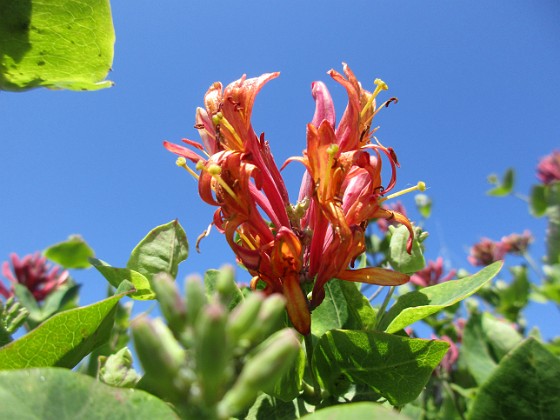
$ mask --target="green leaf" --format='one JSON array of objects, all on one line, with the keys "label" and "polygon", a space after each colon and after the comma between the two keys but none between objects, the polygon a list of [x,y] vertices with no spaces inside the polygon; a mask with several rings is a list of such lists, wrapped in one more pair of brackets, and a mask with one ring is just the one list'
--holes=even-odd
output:
[{"label": "green leaf", "polygon": [[285,402],[290,402],[300,394],[302,389],[302,383],[306,362],[306,356],[304,351],[300,348],[299,353],[294,362],[292,367],[286,370],[280,379],[276,381],[273,387],[265,388],[264,391],[271,396],[279,399]]},{"label": "green leaf", "polygon": [[112,21],[110,5],[108,0],[90,0],[86,2],[70,0],[21,0],[17,1],[0,0],[0,79],[0,90],[21,91],[37,87],[45,87],[55,89],[86,90],[96,90],[112,86],[112,82],[103,80],[112,66],[115,36]]},{"label": "green leaf", "polygon": [[435,368],[441,361],[450,345],[446,341],[415,339],[377,332],[334,330],[325,333],[318,342],[313,355],[313,368],[321,385],[334,395],[339,394],[341,382],[348,381],[369,386],[372,390],[383,396],[393,405],[402,405],[414,400],[420,393],[426,384]]},{"label": "green leaf", "polygon": [[513,190],[515,177],[515,173],[513,169],[509,168],[505,173],[501,182],[497,180],[495,176],[489,178],[489,181],[496,186],[487,192],[487,195],[498,197],[502,197],[511,194]]},{"label": "green leaf", "polygon": [[540,217],[544,215],[548,206],[546,194],[547,192],[547,187],[541,184],[537,184],[532,187],[530,197],[530,208],[531,214],[536,217]]},{"label": "green leaf", "polygon": [[114,310],[118,302],[122,297],[131,292],[122,292],[100,302],[87,306],[59,313],[46,321],[38,327],[21,338],[5,346],[0,349],[0,369],[15,369],[56,366],[72,368],[85,356],[108,339],[114,322]]},{"label": "green leaf", "polygon": [[527,304],[529,300],[529,294],[531,285],[527,273],[527,268],[524,266],[511,267],[510,270],[513,276],[513,281],[505,288],[498,291],[499,299],[499,303],[496,309],[498,313],[503,315],[512,322],[517,322],[520,312]]},{"label": "green leaf", "polygon": [[516,331],[505,321],[498,320],[488,313],[480,314],[474,313],[471,316],[465,328],[461,350],[461,356],[473,377],[479,385],[483,384],[488,378],[504,356],[522,340],[521,335]]},{"label": "green leaf", "polygon": [[131,282],[134,286],[135,292],[130,295],[131,298],[138,300],[152,300],[156,298],[156,294],[147,278],[138,272],[127,268],[116,268],[99,259],[91,258],[90,262],[105,278],[110,284],[116,288],[125,280]]},{"label": "green leaf", "polygon": [[306,420],[323,420],[346,419],[373,419],[396,420],[407,420],[410,418],[403,415],[394,410],[384,407],[379,404],[368,402],[358,402],[360,403],[344,404],[338,405],[325,408],[303,417]]},{"label": "green leaf", "polygon": [[432,201],[426,194],[417,194],[415,197],[415,202],[417,209],[421,215],[424,219],[428,219],[431,215]]},{"label": "green leaf", "polygon": [[[224,288],[224,282],[225,278],[230,277],[232,268],[229,266],[223,266],[220,270],[212,269],[207,270],[204,275],[204,285],[206,297],[210,300],[216,293],[220,295],[221,303],[230,311],[238,305],[244,298],[243,292],[239,288],[236,283],[231,284],[227,287]],[[227,283],[232,283],[228,281]]]},{"label": "green leaf", "polygon": [[425,261],[420,243],[418,241],[419,233],[417,230],[413,243],[412,249],[410,255],[407,251],[407,244],[409,237],[409,233],[406,226],[402,225],[397,227],[390,226],[389,229],[391,234],[388,257],[389,262],[394,270],[404,273],[414,273],[425,267]]},{"label": "green leaf", "polygon": [[284,402],[280,400],[263,393],[257,399],[251,408],[247,410],[247,412],[237,416],[235,418],[250,420],[290,420],[299,418],[303,413],[299,413],[300,408],[292,401],[288,402]]},{"label": "green leaf", "polygon": [[485,384],[480,388],[469,415],[469,419],[498,419],[515,417],[517,419],[548,419],[557,418],[560,411],[560,360],[549,352],[533,338],[528,338],[517,346],[513,351],[506,356]]},{"label": "green leaf", "polygon": [[480,288],[498,274],[503,264],[501,260],[486,267],[477,273],[459,280],[450,281],[408,293],[399,297],[396,302],[387,313],[384,317],[381,326],[386,332],[391,333],[398,331],[424,318],[456,303],[472,295]]},{"label": "green leaf", "polygon": [[0,372],[0,418],[9,419],[79,419],[103,419],[107,418],[118,419],[150,418],[157,419],[178,419],[178,417],[166,403],[147,393],[139,390],[117,388],[106,385],[88,376],[79,374],[66,369],[54,368],[42,368]]},{"label": "green leaf", "polygon": [[90,267],[89,257],[90,258],[94,257],[94,252],[80,235],[72,235],[67,240],[51,246],[44,250],[43,254],[52,261],[68,269],[81,269]]},{"label": "green leaf", "polygon": [[126,267],[141,274],[152,282],[153,276],[161,272],[169,273],[175,280],[178,270],[178,265],[188,257],[188,244],[185,232],[177,220],[175,220],[166,224],[158,226],[150,231],[146,237],[141,240],[132,252]]}]

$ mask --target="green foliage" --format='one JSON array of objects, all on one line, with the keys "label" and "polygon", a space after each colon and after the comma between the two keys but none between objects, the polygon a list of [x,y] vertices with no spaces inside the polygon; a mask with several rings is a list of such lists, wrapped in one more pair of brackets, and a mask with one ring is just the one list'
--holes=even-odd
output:
[{"label": "green foliage", "polygon": [[177,419],[178,417],[168,405],[150,394],[138,390],[118,388],[106,385],[88,376],[79,374],[66,369],[54,368],[43,368],[39,369],[27,369],[0,372],[0,417],[6,419],[38,418],[49,419],[61,419],[82,418],[95,419],[114,418],[128,419],[136,418]]},{"label": "green foliage", "polygon": [[115,308],[119,300],[130,292],[124,291],[116,295],[97,303],[84,307],[70,310],[57,314],[23,337],[10,343],[0,349],[0,369],[18,369],[36,367],[48,367],[55,366],[72,368],[95,348],[107,341],[113,327]]},{"label": "green foliage", "polygon": [[515,175],[515,171],[510,167],[505,173],[501,181],[495,175],[491,175],[488,180],[490,183],[496,185],[492,189],[487,191],[487,195],[498,197],[506,196],[512,193],[514,187]]},{"label": "green foliage", "polygon": [[423,288],[400,296],[396,302],[383,318],[381,326],[384,331],[391,333],[398,331],[422,319],[456,303],[472,295],[484,285],[497,275],[503,264],[502,262],[496,262],[491,265],[483,269],[474,275],[454,281],[450,281],[433,286]]},{"label": "green foliage", "polygon": [[400,414],[398,412],[374,403],[362,402],[358,403],[339,405],[322,409],[303,417],[306,420],[323,420],[346,419],[373,419],[396,420],[405,420],[410,418]]},{"label": "green foliage", "polygon": [[542,344],[531,338],[527,338],[516,347],[507,355],[480,389],[469,413],[469,419],[496,418],[502,418],[506,415],[514,415],[516,419],[547,419],[556,418],[560,409],[560,360],[544,348]]},{"label": "green foliage", "polygon": [[91,266],[89,259],[94,257],[94,252],[80,235],[72,235],[65,241],[53,245],[45,249],[43,253],[45,257],[67,269],[83,269]]},{"label": "green foliage", "polygon": [[407,250],[407,243],[409,239],[409,233],[406,227],[402,225],[398,227],[389,226],[389,231],[391,232],[388,259],[391,266],[394,270],[404,273],[414,273],[422,269],[426,265],[419,239],[421,235],[421,230],[416,227],[411,253],[409,254]]},{"label": "green foliage", "polygon": [[86,90],[96,90],[112,86],[111,82],[103,80],[111,67],[113,59],[113,47],[115,39],[109,1],[103,0],[76,1],[70,0],[21,0],[17,1],[0,0],[0,79],[0,90],[21,91],[37,87],[45,87],[53,89]]},{"label": "green foliage", "polygon": [[130,296],[131,298],[139,300],[151,300],[155,298],[155,294],[150,283],[146,277],[137,271],[126,268],[120,268],[112,267],[102,260],[91,258],[90,262],[103,276],[113,287],[117,288],[123,281],[127,281],[133,284],[135,291]]},{"label": "green foliage", "polygon": [[392,405],[402,405],[414,400],[420,393],[434,370],[447,351],[449,344],[443,341],[415,339],[377,332],[331,330],[323,335],[319,341],[313,356],[314,370],[320,383],[331,394],[340,395],[342,382],[364,384],[387,399]]},{"label": "green foliage", "polygon": [[151,281],[154,275],[163,272],[170,274],[175,279],[178,271],[178,265],[187,258],[189,249],[185,231],[176,219],[166,224],[158,226],[150,231],[138,244],[132,252],[126,268],[139,272]]}]

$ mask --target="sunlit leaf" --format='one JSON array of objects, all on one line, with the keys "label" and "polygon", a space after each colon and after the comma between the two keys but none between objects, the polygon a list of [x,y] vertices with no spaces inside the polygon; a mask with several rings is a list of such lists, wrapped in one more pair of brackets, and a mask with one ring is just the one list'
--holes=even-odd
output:
[{"label": "sunlit leaf", "polygon": [[52,261],[68,269],[80,269],[90,267],[89,257],[90,258],[94,257],[94,252],[80,235],[72,235],[67,240],[51,246],[44,250],[44,255]]},{"label": "sunlit leaf", "polygon": [[427,287],[402,295],[385,315],[381,327],[387,332],[392,333],[400,330],[424,318],[458,302],[472,295],[480,288],[498,274],[503,264],[500,260],[486,267],[474,275],[457,280],[445,282],[434,286]]},{"label": "sunlit leaf", "polygon": [[169,273],[175,280],[178,270],[178,265],[188,257],[188,244],[185,232],[177,220],[158,226],[150,231],[138,244],[132,252],[126,267],[141,274],[150,281],[152,281],[153,276],[161,272]]},{"label": "sunlit leaf", "polygon": [[479,390],[469,415],[469,419],[499,419],[504,418],[529,419],[548,419],[557,418],[560,411],[560,360],[549,352],[538,342],[532,338],[528,338],[517,346],[512,352],[507,355]]},{"label": "sunlit leaf", "polygon": [[402,405],[415,399],[423,389],[435,368],[439,364],[449,347],[446,341],[415,339],[377,332],[372,332],[341,330],[332,330],[325,333],[318,342],[313,355],[314,370],[321,385],[334,395],[338,395],[345,390],[340,386],[346,382],[364,384],[387,399],[392,405]]},{"label": "sunlit leaf", "polygon": [[99,0],[78,1],[70,0],[18,0],[0,0],[0,90],[21,91],[37,87],[45,87],[55,89],[86,90],[96,90],[112,86],[111,81],[104,81],[113,61],[113,48],[115,39],[109,0]]},{"label": "sunlit leaf", "polygon": [[60,368],[43,368],[0,372],[0,418],[7,419],[121,419],[149,418],[165,420],[179,418],[168,404],[149,394],[139,390],[119,388],[106,385],[91,377]]},{"label": "sunlit leaf", "polygon": [[90,261],[93,266],[100,272],[111,285],[116,288],[124,281],[130,281],[134,286],[135,292],[130,295],[131,298],[138,300],[151,300],[156,298],[156,295],[150,283],[146,277],[138,272],[127,268],[120,268],[112,267],[102,260],[91,258]]},{"label": "sunlit leaf", "polygon": [[114,322],[114,311],[118,301],[131,291],[124,291],[97,303],[87,306],[62,312],[54,316],[26,335],[0,349],[0,369],[15,369],[56,366],[72,368],[89,353],[108,339]]},{"label": "sunlit leaf", "polygon": [[414,238],[411,253],[409,254],[407,250],[407,243],[409,239],[409,233],[406,227],[401,225],[396,228],[392,226],[389,228],[391,233],[388,257],[389,262],[394,270],[407,274],[416,272],[425,267],[425,261],[420,243],[418,241],[418,235]]}]

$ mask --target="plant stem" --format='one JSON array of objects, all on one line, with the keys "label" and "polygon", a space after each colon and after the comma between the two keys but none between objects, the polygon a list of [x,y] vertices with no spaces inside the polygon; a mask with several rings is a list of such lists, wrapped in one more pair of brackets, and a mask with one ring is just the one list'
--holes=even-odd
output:
[{"label": "plant stem", "polygon": [[371,302],[379,295],[385,286],[379,286],[377,290],[372,294],[372,296],[368,298],[368,301]]},{"label": "plant stem", "polygon": [[310,333],[304,336],[305,347],[307,358],[308,366],[313,388],[313,391],[318,401],[320,401],[321,397],[321,390],[314,374],[313,371],[312,359],[313,355],[313,337]]},{"label": "plant stem", "polygon": [[376,318],[375,330],[379,328],[383,319],[385,313],[385,309],[386,309],[395,289],[395,286],[391,286],[381,306],[378,311]]}]

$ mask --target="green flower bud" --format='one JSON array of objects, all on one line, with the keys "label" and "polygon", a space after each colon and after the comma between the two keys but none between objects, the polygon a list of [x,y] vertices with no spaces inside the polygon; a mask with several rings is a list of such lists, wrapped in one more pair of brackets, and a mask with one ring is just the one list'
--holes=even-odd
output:
[{"label": "green flower bud", "polygon": [[112,386],[118,387],[133,388],[140,379],[140,375],[132,368],[132,355],[128,348],[124,347],[115,354],[108,356],[110,357],[99,356],[100,366],[98,377],[100,381]]},{"label": "green flower bud", "polygon": [[226,310],[220,303],[213,303],[206,306],[203,311],[199,314],[195,330],[196,335],[194,340],[196,368],[203,399],[206,405],[211,406],[221,399],[224,391],[224,387],[231,374],[231,368],[230,363],[231,357],[230,346],[226,332]]},{"label": "green flower bud", "polygon": [[186,303],[187,315],[187,321],[192,326],[196,325],[197,318],[201,310],[207,302],[202,279],[199,275],[188,276],[185,282]]},{"label": "green flower bud", "polygon": [[299,353],[301,346],[295,330],[286,328],[276,333],[259,346],[258,350],[252,357],[248,359],[240,375],[234,385],[226,394],[218,406],[219,415],[226,418],[238,413],[252,404],[255,400],[259,391],[272,386],[284,375],[285,371],[291,367]]},{"label": "green flower bud", "polygon": [[141,382],[142,388],[161,396],[171,399],[179,398],[184,392],[186,384],[177,383],[178,373],[185,365],[185,352],[161,319],[151,320],[143,315],[131,323],[132,334],[136,351],[145,372]]},{"label": "green flower bud", "polygon": [[257,328],[257,318],[264,300],[264,295],[259,292],[252,293],[241,303],[233,310],[228,320],[228,330],[234,343],[237,343],[240,339],[245,338],[250,335],[255,335],[250,333]]},{"label": "green flower bud", "polygon": [[156,293],[160,306],[161,311],[167,322],[169,327],[175,336],[179,336],[186,327],[187,323],[187,317],[186,308],[183,300],[173,279],[169,274],[163,272],[154,276],[153,287]]},{"label": "green flower bud", "polygon": [[266,298],[262,306],[256,322],[254,323],[256,328],[254,330],[256,335],[255,339],[262,340],[273,332],[276,331],[282,327],[286,313],[285,311],[286,303],[285,297],[279,294],[274,294]]}]

